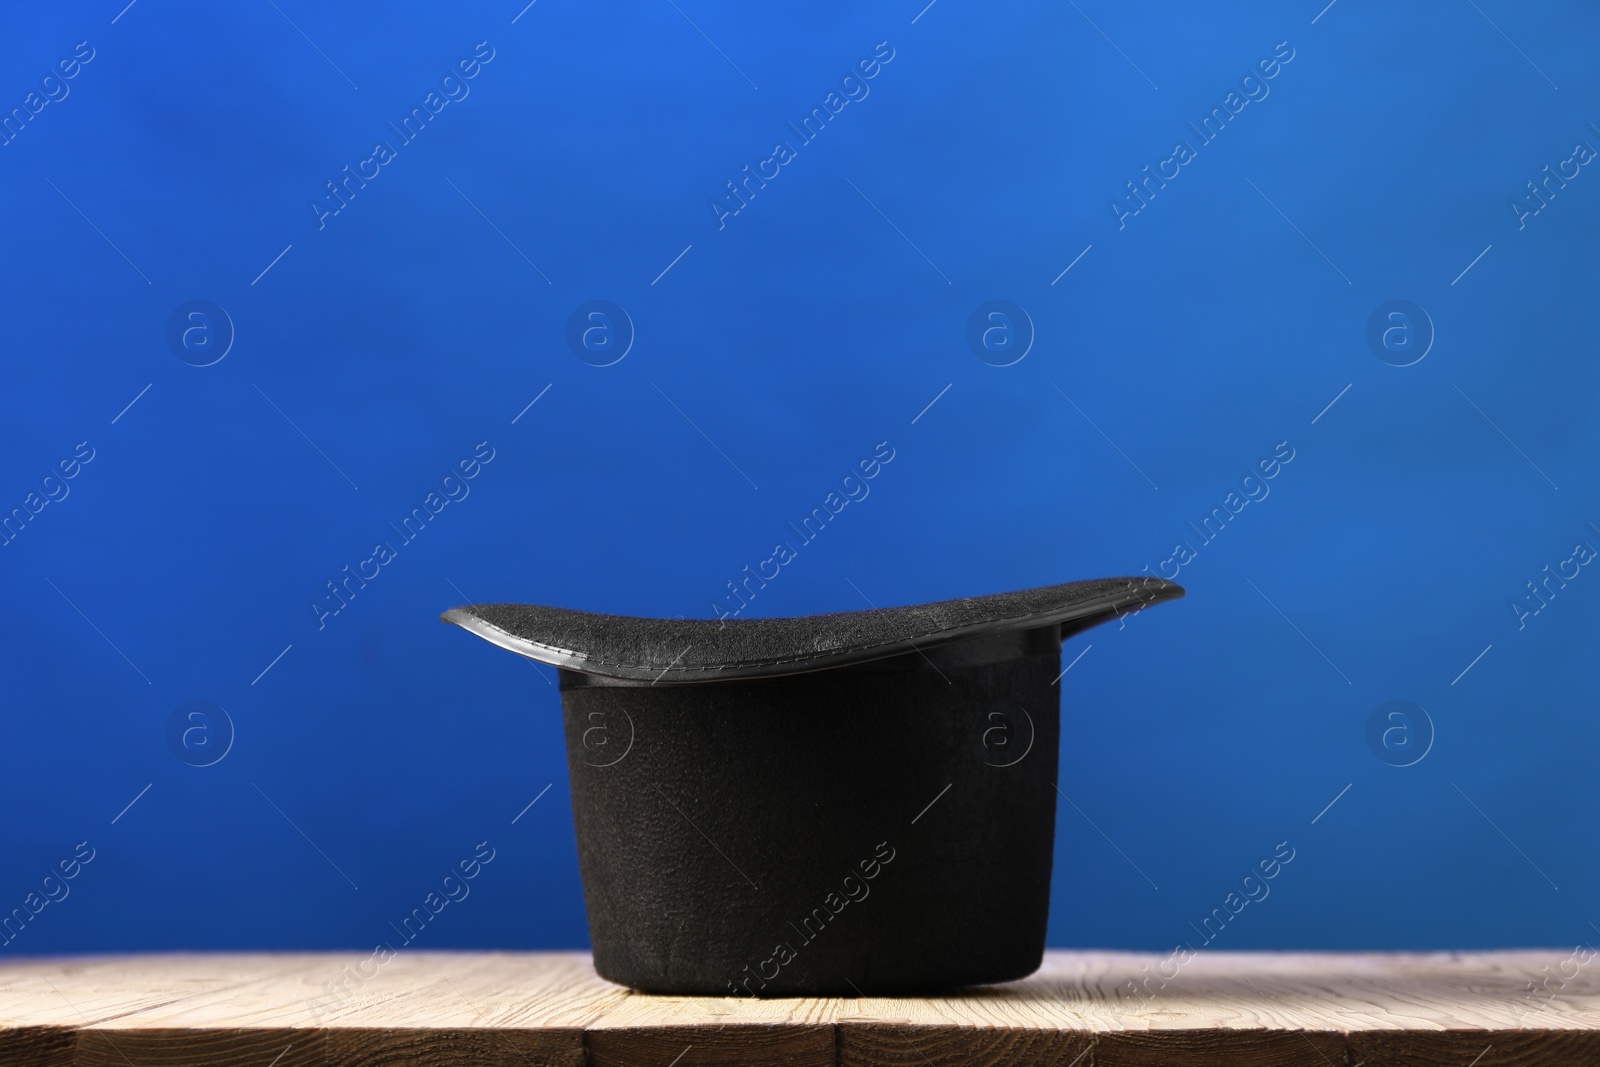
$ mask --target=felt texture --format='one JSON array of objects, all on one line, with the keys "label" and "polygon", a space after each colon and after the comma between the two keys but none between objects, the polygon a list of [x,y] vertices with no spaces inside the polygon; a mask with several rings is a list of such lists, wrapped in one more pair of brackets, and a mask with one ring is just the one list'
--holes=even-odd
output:
[{"label": "felt texture", "polygon": [[596,969],[610,980],[650,993],[752,996],[919,994],[1024,977],[1039,966],[1044,948],[1053,847],[1058,749],[1058,650],[975,667],[936,669],[911,653],[900,672],[833,671],[704,687],[579,687],[562,691],[579,859]]},{"label": "felt texture", "polygon": [[706,620],[652,619],[592,613],[539,605],[483,604],[450,609],[441,617],[499,646],[535,660],[597,676],[658,686],[773,677],[838,667],[935,647],[974,636],[1057,625],[1065,635],[1150,604],[1184,595],[1180,586],[1158,579],[1143,577],[1090,580],[919,605],[790,618]]}]

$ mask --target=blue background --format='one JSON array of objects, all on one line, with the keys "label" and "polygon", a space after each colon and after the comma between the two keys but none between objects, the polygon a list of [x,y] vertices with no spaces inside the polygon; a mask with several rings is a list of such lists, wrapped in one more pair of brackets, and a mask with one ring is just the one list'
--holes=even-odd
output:
[{"label": "blue background", "polygon": [[[1214,948],[1560,946],[1600,937],[1600,815],[1592,800],[1600,578],[1585,568],[1522,625],[1511,604],[1581,541],[1600,547],[1594,313],[1600,174],[1588,165],[1521,227],[1512,201],[1581,142],[1600,147],[1599,11],[1580,3],[1138,5],[935,2],[758,6],[711,1],[350,6],[111,1],[19,9],[0,43],[0,105],[12,109],[82,40],[95,56],[1,151],[4,354],[0,508],[15,509],[82,440],[95,456],[1,551],[4,703],[0,910],[10,911],[84,839],[96,858],[4,951],[12,954],[195,947],[372,947],[482,840],[496,857],[418,946],[568,947],[587,943],[552,674],[436,622],[438,611],[475,598],[696,618],[881,440],[897,458],[753,603],[748,616],[854,610],[1156,569],[1281,441],[1295,457],[1178,575],[1189,597],[1075,639],[1065,695],[1052,944],[1167,950],[1285,840],[1296,856]],[[884,40],[895,58],[722,229],[709,203]],[[310,203],[483,40],[495,58],[322,229]],[[1294,55],[1216,139],[1120,228],[1111,203],[1283,41]],[[310,606],[483,440],[495,459],[336,616]],[[1037,336],[1021,362],[997,368],[967,346],[968,316],[991,298],[1022,306]],[[637,332],[627,358],[601,369],[566,343],[568,315],[596,298],[622,306]],[[225,359],[196,368],[167,344],[168,318],[197,298],[223,307],[237,335]],[[1397,368],[1367,343],[1368,318],[1390,299],[1421,306],[1437,337],[1421,361]],[[207,768],[168,740],[174,710],[196,699],[227,710],[233,747]],[[1369,744],[1369,719],[1392,699],[1425,708],[1385,743]]]}]

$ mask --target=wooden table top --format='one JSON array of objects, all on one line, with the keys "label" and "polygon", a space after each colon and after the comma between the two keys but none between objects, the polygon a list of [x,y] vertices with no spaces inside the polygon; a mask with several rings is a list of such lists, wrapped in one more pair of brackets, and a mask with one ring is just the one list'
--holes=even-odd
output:
[{"label": "wooden table top", "polygon": [[1202,953],[1177,969],[1161,955],[1051,951],[1041,971],[1026,980],[937,998],[801,998],[768,1000],[648,996],[604,982],[582,953],[405,953],[381,964],[359,953],[132,956],[10,960],[0,966],[0,1067],[83,1064],[98,1067],[290,1067],[424,1065],[691,1067],[698,1064],[917,1065],[1247,1065],[1500,1067],[1535,1064],[1600,1064],[1600,960],[1566,950],[1489,953],[1389,955]]}]

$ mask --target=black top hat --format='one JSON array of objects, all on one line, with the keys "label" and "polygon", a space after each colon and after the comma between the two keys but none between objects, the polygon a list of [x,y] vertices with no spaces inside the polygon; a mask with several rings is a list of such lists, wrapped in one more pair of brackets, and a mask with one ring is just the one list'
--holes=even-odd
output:
[{"label": "black top hat", "polygon": [[921,993],[1022,977],[1036,969],[1044,951],[1055,810],[1061,640],[1079,631],[1183,593],[1179,586],[1152,577],[1078,582],[929,604],[807,617],[743,620],[643,619],[530,605],[494,604],[451,609],[442,618],[513,652],[560,668],[574,819],[596,968],[603,977],[649,992],[746,996]]}]

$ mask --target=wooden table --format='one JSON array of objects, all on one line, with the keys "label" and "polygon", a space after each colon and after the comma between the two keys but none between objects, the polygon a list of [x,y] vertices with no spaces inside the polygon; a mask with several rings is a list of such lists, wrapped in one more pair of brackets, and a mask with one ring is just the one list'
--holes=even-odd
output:
[{"label": "wooden table", "polygon": [[1543,952],[1408,955],[1200,954],[1163,985],[1160,956],[1052,951],[1040,973],[1024,981],[938,998],[745,999],[656,997],[634,993],[597,978],[585,953],[406,953],[380,964],[364,954],[130,956],[8,961],[0,967],[0,1067],[79,1064],[97,1067],[270,1067],[424,1065],[692,1067],[697,1064],[884,1065],[1246,1065],[1503,1067],[1510,1064],[1600,1064],[1600,961],[1555,949]]}]

